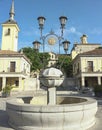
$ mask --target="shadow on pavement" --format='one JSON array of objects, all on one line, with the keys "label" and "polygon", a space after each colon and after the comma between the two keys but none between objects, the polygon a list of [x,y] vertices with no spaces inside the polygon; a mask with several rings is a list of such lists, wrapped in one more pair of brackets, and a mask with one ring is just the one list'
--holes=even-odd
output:
[{"label": "shadow on pavement", "polygon": [[[10,126],[8,124],[8,116],[6,112],[7,111],[1,110],[0,111],[0,127],[3,127],[10,128]],[[1,128],[0,129],[1,130]]]}]

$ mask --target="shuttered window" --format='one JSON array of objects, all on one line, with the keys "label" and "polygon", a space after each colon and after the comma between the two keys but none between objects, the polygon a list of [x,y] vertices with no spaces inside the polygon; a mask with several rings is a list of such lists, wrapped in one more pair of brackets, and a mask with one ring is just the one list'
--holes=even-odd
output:
[{"label": "shuttered window", "polygon": [[16,62],[10,62],[10,72],[15,72]]}]

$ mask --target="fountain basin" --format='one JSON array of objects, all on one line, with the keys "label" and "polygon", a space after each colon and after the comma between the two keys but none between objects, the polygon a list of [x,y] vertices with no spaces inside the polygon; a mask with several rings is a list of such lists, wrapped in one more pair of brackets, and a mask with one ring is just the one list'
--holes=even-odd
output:
[{"label": "fountain basin", "polygon": [[19,98],[8,100],[6,104],[6,108],[9,118],[9,124],[16,130],[75,130],[73,129],[81,130],[85,130],[89,128],[95,124],[95,115],[97,111],[97,101],[94,99],[90,98],[86,98],[80,97],[82,98],[76,97],[57,97],[60,99],[57,99],[57,104],[55,105],[40,105],[28,104],[24,103],[23,98]]}]

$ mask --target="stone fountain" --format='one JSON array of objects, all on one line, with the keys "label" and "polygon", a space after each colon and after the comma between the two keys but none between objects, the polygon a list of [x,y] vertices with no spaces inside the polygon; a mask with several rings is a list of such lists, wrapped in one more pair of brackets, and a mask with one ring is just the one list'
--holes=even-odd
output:
[{"label": "stone fountain", "polygon": [[95,124],[95,115],[97,111],[97,102],[95,99],[83,97],[69,96],[56,96],[56,87],[60,86],[62,83],[64,79],[63,73],[58,69],[54,68],[48,68],[50,69],[45,69],[40,78],[41,82],[47,87],[48,87],[47,96],[25,97],[19,97],[14,99],[8,100],[6,106],[8,107],[6,108],[9,118],[9,124],[16,130],[75,130],[73,129],[80,130],[85,130],[91,127]]}]

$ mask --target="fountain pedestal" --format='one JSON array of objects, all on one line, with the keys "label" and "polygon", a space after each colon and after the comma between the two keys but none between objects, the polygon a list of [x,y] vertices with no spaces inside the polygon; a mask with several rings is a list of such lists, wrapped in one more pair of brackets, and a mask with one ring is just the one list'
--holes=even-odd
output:
[{"label": "fountain pedestal", "polygon": [[52,67],[52,68],[45,69],[40,78],[41,81],[43,85],[47,87],[48,88],[47,95],[47,104],[51,105],[55,105],[56,103],[56,87],[60,86],[62,83],[64,79],[63,73],[58,69]]},{"label": "fountain pedestal", "polygon": [[50,88],[48,88],[47,96],[48,94],[47,99],[47,104],[50,105],[55,105],[56,103],[56,88],[54,87]]}]

